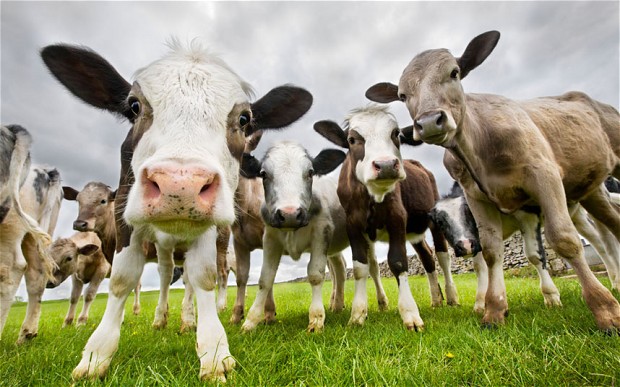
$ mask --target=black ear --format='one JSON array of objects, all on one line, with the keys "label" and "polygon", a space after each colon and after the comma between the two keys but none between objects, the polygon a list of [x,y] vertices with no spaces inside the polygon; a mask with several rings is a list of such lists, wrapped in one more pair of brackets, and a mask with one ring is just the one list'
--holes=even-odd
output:
[{"label": "black ear", "polygon": [[128,114],[125,104],[126,98],[131,88],[130,84],[102,57],[88,48],[60,44],[47,46],[41,50],[41,56],[45,64],[54,76],[70,91],[76,96],[91,105],[114,113],[123,115]]},{"label": "black ear", "polygon": [[406,126],[408,127],[401,128],[401,134],[399,138],[401,143],[401,144],[405,144],[409,145],[416,146],[423,144],[423,140],[414,140],[413,136],[414,134],[413,126]]},{"label": "black ear", "polygon": [[262,166],[260,161],[253,156],[245,152],[242,157],[240,168],[240,173],[243,177],[251,179],[257,178],[260,174]]},{"label": "black ear", "polygon": [[99,248],[100,247],[94,244],[87,244],[82,247],[78,248],[78,252],[79,254],[88,256],[94,254]]},{"label": "black ear", "polygon": [[347,140],[347,135],[338,124],[332,121],[326,120],[315,122],[313,127],[315,131],[334,144],[343,148],[350,148]]},{"label": "black ear", "polygon": [[384,103],[388,103],[399,100],[398,91],[398,86],[388,82],[384,82],[382,83],[378,83],[372,86],[366,91],[365,96],[370,100],[375,102]]},{"label": "black ear", "polygon": [[76,198],[79,193],[80,192],[71,187],[67,186],[62,186],[63,194],[64,199],[69,200],[76,200]]},{"label": "black ear", "polygon": [[253,125],[247,129],[245,135],[248,136],[260,129],[280,129],[296,121],[304,115],[311,107],[313,100],[312,95],[305,89],[289,85],[285,85],[273,89],[257,101],[250,105],[253,113]]},{"label": "black ear", "polygon": [[462,56],[457,59],[460,69],[460,78],[462,79],[472,70],[478,66],[488,57],[495,47],[500,37],[500,33],[497,31],[488,31],[472,39],[466,48]]},{"label": "black ear", "polygon": [[316,175],[324,175],[329,173],[335,169],[343,162],[346,157],[346,155],[343,151],[335,149],[323,149],[313,160],[313,168]]}]

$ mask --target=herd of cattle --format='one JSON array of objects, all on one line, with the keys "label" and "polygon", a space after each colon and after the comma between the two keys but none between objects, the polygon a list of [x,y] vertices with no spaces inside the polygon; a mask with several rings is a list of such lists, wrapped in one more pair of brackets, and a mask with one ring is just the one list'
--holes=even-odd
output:
[{"label": "herd of cattle", "polygon": [[[499,40],[499,33],[493,30],[473,38],[460,58],[443,49],[423,51],[404,69],[398,85],[380,82],[366,90],[368,99],[383,104],[399,100],[405,103],[414,125],[401,129],[385,105],[375,104],[351,110],[342,127],[330,120],[316,122],[313,129],[341,149],[327,149],[312,157],[300,144],[286,140],[273,145],[260,160],[251,155],[265,131],[283,129],[308,112],[314,98],[307,90],[289,85],[277,87],[255,102],[249,101],[254,91],[228,65],[193,42],[187,48],[173,42],[170,54],[137,71],[133,84],[125,80],[104,58],[87,48],[60,44],[46,47],[40,52],[46,67],[65,87],[84,102],[127,119],[132,125],[121,148],[120,180],[116,190],[94,181],[79,190],[62,186],[59,171],[30,165],[30,133],[18,125],[1,126],[0,141],[0,335],[21,278],[25,276],[29,306],[17,342],[36,337],[43,291],[71,277],[74,286],[64,325],[72,325],[84,283],[88,285],[77,324],[84,323],[100,282],[109,275],[109,297],[103,318],[87,343],[73,374],[74,378],[104,376],[117,349],[125,302],[135,288],[134,314],[139,312],[140,278],[146,261],[158,261],[161,291],[152,327],[163,328],[167,324],[169,286],[181,266],[186,290],[182,310],[182,329],[196,329],[201,378],[222,380],[235,365],[218,312],[226,307],[225,287],[228,268],[226,253],[231,235],[236,259],[237,296],[230,321],[246,332],[275,319],[273,283],[283,253],[296,260],[309,251],[308,280],[312,288],[308,331],[322,331],[326,317],[321,292],[327,265],[334,281],[329,310],[344,310],[345,263],[341,251],[351,247],[355,287],[349,324],[364,324],[368,311],[366,284],[369,273],[375,282],[379,309],[387,309],[388,301],[380,281],[374,242],[389,242],[388,264],[398,282],[398,310],[406,329],[419,330],[425,326],[408,284],[406,242],[411,243],[427,271],[432,306],[459,305],[459,296],[451,275],[448,243],[459,256],[472,255],[479,278],[475,307],[485,325],[502,324],[508,309],[502,266],[503,240],[519,229],[523,233],[526,256],[537,269],[545,305],[561,306],[559,293],[546,269],[541,227],[550,246],[573,267],[582,286],[582,294],[600,330],[620,331],[620,304],[587,266],[578,232],[589,240],[605,262],[612,288],[620,290],[620,205],[617,194],[608,192],[603,182],[620,178],[620,116],[615,109],[578,92],[518,102],[496,95],[464,93],[460,80],[485,60]],[[445,147],[444,165],[457,182],[451,195],[440,199],[433,174],[417,161],[401,159],[400,144],[415,146],[424,142]],[[74,235],[51,242],[62,198],[79,202]],[[244,303],[252,249],[262,249],[264,256],[257,295],[246,316]],[[435,255],[445,275],[445,300],[435,267]],[[424,238],[427,230],[433,236],[434,254]],[[338,180],[326,175],[342,164]]]}]

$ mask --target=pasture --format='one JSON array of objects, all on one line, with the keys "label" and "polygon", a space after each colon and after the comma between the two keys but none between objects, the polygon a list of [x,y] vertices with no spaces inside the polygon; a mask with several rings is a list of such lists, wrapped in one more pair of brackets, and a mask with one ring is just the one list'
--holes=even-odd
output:
[{"label": "pasture", "polygon": [[[235,289],[228,291],[228,310],[220,315],[227,333],[231,352],[237,360],[237,368],[228,376],[228,384],[233,386],[294,385],[356,386],[361,385],[450,385],[562,385],[618,385],[620,378],[620,339],[596,330],[592,315],[581,298],[579,284],[575,278],[555,278],[564,306],[560,309],[547,309],[543,304],[537,278],[507,275],[506,284],[510,310],[505,326],[494,330],[481,329],[480,318],[472,312],[476,282],[474,274],[454,275],[460,295],[461,307],[431,308],[427,281],[424,276],[410,277],[410,284],[426,326],[425,331],[420,333],[405,330],[396,308],[397,288],[394,278],[382,279],[391,304],[388,312],[378,312],[372,281],[368,281],[369,317],[363,327],[348,327],[354,283],[349,279],[346,283],[345,300],[347,307],[342,314],[327,313],[324,332],[317,334],[306,333],[311,292],[308,283],[275,284],[274,291],[277,308],[277,323],[268,326],[262,325],[249,334],[241,334],[240,327],[229,324]],[[142,313],[135,317],[131,312],[131,296],[127,303],[119,347],[106,378],[100,381],[71,381],[71,371],[78,363],[86,341],[101,319],[107,298],[101,294],[93,304],[88,325],[60,329],[69,301],[43,302],[39,337],[21,347],[14,344],[26,307],[26,303],[14,303],[0,343],[0,386],[69,386],[109,385],[122,386],[184,386],[203,385],[198,378],[199,363],[195,350],[195,333],[179,334],[182,291],[174,289],[170,295],[169,326],[159,332],[151,328],[158,292],[147,292],[142,295]],[[323,302],[328,306],[331,282],[323,286]],[[248,302],[253,302],[258,286],[249,286]],[[603,284],[609,288],[609,279],[601,277]]]}]

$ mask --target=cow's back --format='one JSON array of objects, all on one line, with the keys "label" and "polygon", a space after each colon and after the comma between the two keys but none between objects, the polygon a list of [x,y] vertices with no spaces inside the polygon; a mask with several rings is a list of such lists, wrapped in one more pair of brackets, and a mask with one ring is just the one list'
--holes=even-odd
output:
[{"label": "cow's back", "polygon": [[[570,92],[561,96],[541,98],[520,102],[520,106],[524,109],[549,143],[561,171],[565,191],[568,199],[578,200],[599,186],[620,161],[620,134],[613,134],[612,111],[604,107],[604,115],[601,105],[591,99],[586,94],[575,92]],[[616,112],[615,132],[620,132],[619,119]],[[617,155],[613,149],[613,145],[617,150]],[[617,143],[612,144],[611,140]]]}]

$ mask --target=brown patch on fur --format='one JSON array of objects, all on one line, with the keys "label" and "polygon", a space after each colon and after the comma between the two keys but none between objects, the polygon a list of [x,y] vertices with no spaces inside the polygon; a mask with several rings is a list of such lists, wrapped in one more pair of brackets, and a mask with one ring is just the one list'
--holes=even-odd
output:
[{"label": "brown patch on fur", "polygon": [[[244,128],[251,124],[251,115],[250,104],[246,102],[247,103],[235,104],[233,107],[227,118],[227,130],[226,135],[227,145],[229,150],[235,159],[240,161],[246,145]],[[247,124],[242,127],[240,123],[240,116],[244,113],[248,114],[250,119]]]}]

